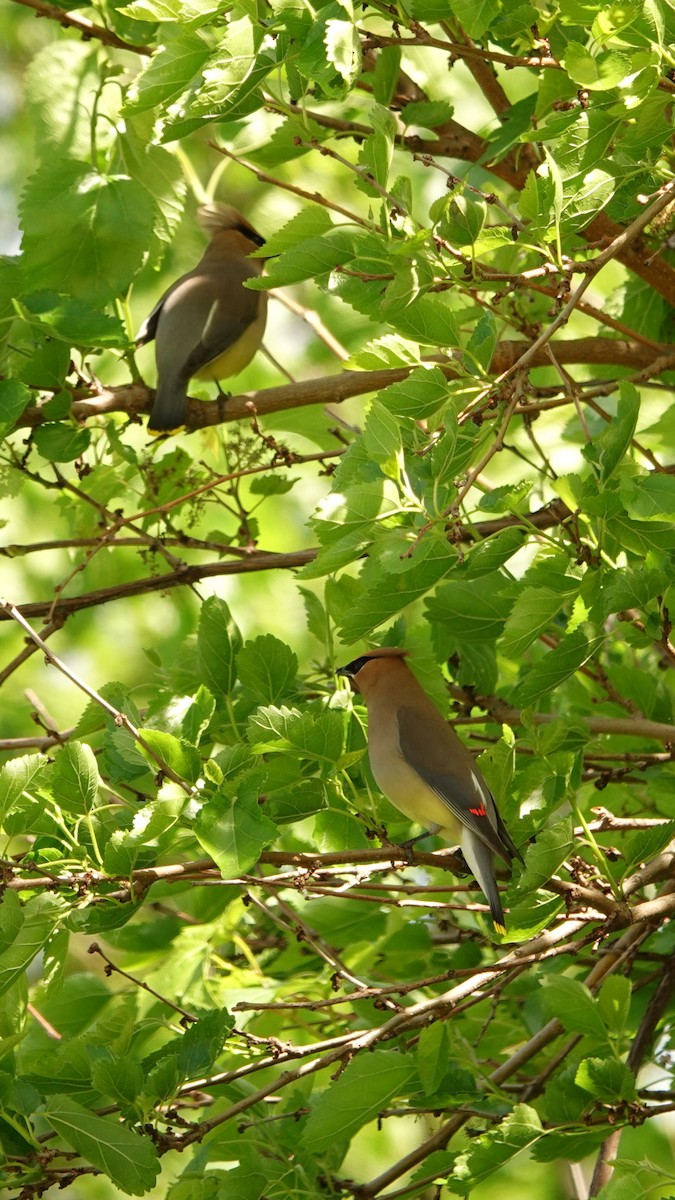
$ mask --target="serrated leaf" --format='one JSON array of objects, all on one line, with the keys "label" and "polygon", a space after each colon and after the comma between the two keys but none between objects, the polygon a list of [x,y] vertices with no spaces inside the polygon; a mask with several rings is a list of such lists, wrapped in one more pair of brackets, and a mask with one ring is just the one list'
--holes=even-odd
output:
[{"label": "serrated leaf", "polygon": [[497,1125],[473,1141],[469,1149],[458,1155],[454,1168],[447,1182],[458,1195],[468,1196],[480,1183],[487,1179],[524,1149],[539,1141],[543,1134],[541,1122],[536,1110],[525,1104],[517,1104],[512,1111]]},{"label": "serrated leaf", "polygon": [[640,409],[640,396],[634,385],[624,380],[620,385],[616,416],[596,441],[592,448],[593,455],[599,461],[602,483],[608,481],[628,449],[635,430]]},{"label": "serrated leaf", "polygon": [[565,1029],[571,1032],[586,1034],[604,1040],[607,1032],[598,1008],[588,988],[578,980],[562,975],[549,975],[543,980],[544,988],[544,1003],[548,1015],[557,1017]]},{"label": "serrated leaf", "polygon": [[417,1070],[426,1095],[431,1095],[436,1091],[447,1071],[447,1067],[450,1050],[447,1027],[444,1022],[437,1021],[422,1031],[418,1039],[417,1052]]},{"label": "serrated leaf", "polygon": [[625,1030],[630,1008],[631,994],[631,983],[626,977],[618,975],[610,975],[603,983],[596,998],[597,1009],[609,1033],[617,1037],[622,1036]]},{"label": "serrated leaf", "polygon": [[581,1061],[575,1076],[577,1086],[588,1092],[598,1100],[605,1103],[615,1104],[621,1101],[632,1102],[636,1099],[635,1079],[632,1072],[624,1063],[608,1058],[589,1057]]},{"label": "serrated leaf", "polygon": [[96,802],[99,784],[99,775],[95,756],[88,744],[72,741],[56,752],[52,781],[54,797],[62,810],[74,814],[82,814],[90,812]]},{"label": "serrated leaf", "polygon": [[497,323],[492,312],[487,311],[482,313],[472,332],[466,347],[466,352],[479,366],[485,372],[489,371],[498,337]]},{"label": "serrated leaf", "polygon": [[2,823],[26,790],[37,784],[45,769],[44,759],[35,754],[31,754],[16,758],[5,763],[0,770],[0,823]]},{"label": "serrated leaf", "polygon": [[277,826],[262,813],[256,795],[243,793],[233,798],[223,795],[215,795],[204,805],[193,824],[193,831],[204,850],[214,859],[224,878],[237,877],[251,868],[258,860],[263,849],[278,837]]},{"label": "serrated leaf", "polygon": [[214,694],[218,696],[231,694],[237,677],[236,670],[237,655],[242,645],[242,636],[231,615],[228,605],[218,597],[210,596],[201,607],[197,641],[201,669],[206,683]]},{"label": "serrated leaf", "polygon": [[90,430],[78,428],[70,424],[58,422],[45,422],[33,431],[33,440],[38,451],[45,459],[54,462],[72,462],[81,456],[89,446],[91,439]]},{"label": "serrated leaf", "polygon": [[108,1119],[95,1116],[67,1095],[55,1095],[48,1103],[44,1111],[44,1117],[62,1140],[87,1162],[97,1167],[126,1194],[142,1195],[153,1186],[160,1168],[156,1149],[148,1137],[141,1137],[113,1118]]},{"label": "serrated leaf", "polygon": [[93,304],[108,302],[123,292],[143,263],[153,228],[155,212],[151,199],[140,183],[130,177],[98,174],[88,164],[51,156],[26,182],[20,212],[25,230],[23,242],[24,268],[30,290],[53,288]]},{"label": "serrated leaf", "polygon": [[289,646],[269,633],[244,644],[237,658],[238,673],[242,685],[258,704],[276,704],[294,692],[293,684],[298,671],[298,658]]},{"label": "serrated leaf", "polygon": [[529,669],[527,676],[518,686],[516,693],[517,703],[523,707],[533,704],[539,697],[554,689],[592,658],[604,643],[604,635],[598,635],[588,638],[580,628],[563,637],[556,648],[545,654],[543,658]]},{"label": "serrated leaf", "polygon": [[0,384],[0,437],[4,437],[13,427],[26,408],[32,403],[33,397],[29,389],[15,379],[1,379]]},{"label": "serrated leaf", "polygon": [[565,602],[566,597],[553,589],[526,586],[519,594],[507,618],[500,644],[503,654],[518,660],[526,650],[550,624]]},{"label": "serrated leaf", "polygon": [[519,880],[518,890],[534,890],[544,886],[569,855],[574,845],[573,830],[571,820],[565,819],[541,831],[534,845],[528,849],[526,866]]},{"label": "serrated leaf", "polygon": [[182,93],[208,60],[210,53],[209,45],[196,29],[179,26],[175,31],[169,27],[163,30],[162,42],[150,59],[133,79],[126,94],[125,106],[133,112],[159,108]]},{"label": "serrated leaf", "polygon": [[409,568],[397,574],[383,574],[377,585],[365,593],[341,624],[340,635],[345,643],[352,644],[368,634],[411,603],[424,595],[446,575],[456,563],[456,554],[445,540],[432,537],[422,542],[417,551],[411,558]]},{"label": "serrated leaf", "polygon": [[[200,777],[202,768],[201,758],[195,747],[163,731],[144,728],[141,733],[144,741],[169,769],[186,781],[193,783]],[[156,759],[150,758],[150,768],[154,771],[157,767]]]},{"label": "serrated leaf", "polygon": [[0,955],[0,995],[9,990],[43,948],[53,933],[60,920],[67,914],[68,906],[58,898],[47,893],[29,900],[23,908],[23,919],[13,939]]},{"label": "serrated leaf", "polygon": [[579,42],[570,39],[565,49],[564,65],[571,79],[582,87],[592,90],[605,91],[614,88],[629,74],[631,67],[631,60],[628,55],[614,51],[601,52],[594,56]]},{"label": "serrated leaf", "polygon": [[433,597],[425,602],[430,619],[442,625],[447,622],[453,637],[460,641],[481,642],[493,640],[501,634],[508,611],[508,607],[501,594],[501,586],[507,582],[498,576],[492,575],[469,581],[452,580],[441,585]]},{"label": "serrated leaf", "polygon": [[413,1072],[412,1062],[399,1053],[382,1049],[354,1058],[335,1082],[331,1083],[316,1101],[303,1131],[302,1142],[315,1153],[321,1153],[336,1143],[346,1146],[357,1131],[376,1117],[379,1111],[404,1089]]},{"label": "serrated leaf", "polygon": [[670,475],[655,472],[642,478],[629,478],[622,482],[621,497],[629,516],[645,521],[660,521],[669,520],[675,517],[675,478]]},{"label": "serrated leaf", "polygon": [[322,712],[317,715],[282,706],[261,706],[249,719],[249,740],[254,751],[260,753],[269,750],[294,750],[309,758],[313,758],[327,765],[334,765],[341,755],[343,743],[343,726],[341,713],[331,710]]}]

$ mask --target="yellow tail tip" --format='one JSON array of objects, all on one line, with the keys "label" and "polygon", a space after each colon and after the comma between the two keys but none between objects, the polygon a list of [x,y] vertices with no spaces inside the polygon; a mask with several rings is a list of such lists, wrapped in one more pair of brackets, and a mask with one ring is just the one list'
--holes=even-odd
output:
[{"label": "yellow tail tip", "polygon": [[496,921],[493,921],[494,928],[500,935],[505,936],[507,931],[505,925],[501,924]]},{"label": "yellow tail tip", "polygon": [[165,437],[174,435],[184,431],[186,427],[184,423],[175,427],[168,429],[157,429],[148,425],[147,430],[147,434],[154,436],[163,436]]}]

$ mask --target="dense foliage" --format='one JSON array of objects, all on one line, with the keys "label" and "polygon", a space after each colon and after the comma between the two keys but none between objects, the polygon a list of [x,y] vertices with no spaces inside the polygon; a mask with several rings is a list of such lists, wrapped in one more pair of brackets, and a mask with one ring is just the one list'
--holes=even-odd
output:
[{"label": "dense foliage", "polygon": [[[3,537],[0,979],[0,1180],[12,1197],[153,1195],[179,1200],[456,1195],[620,1200],[675,1191],[672,1163],[675,807],[672,612],[675,544],[675,360],[671,239],[675,13],[669,1],[406,0],[399,4],[273,0],[100,0],[96,7],[17,0],[0,17],[12,115],[1,187],[17,197],[22,242],[0,265]],[[474,750],[526,865],[502,877],[509,933],[499,946],[477,887],[452,849],[430,839],[406,855],[398,845],[417,831],[378,795],[367,765],[365,710],[333,672],[369,644],[407,645],[418,676]],[[189,433],[153,442],[144,431],[154,373],[151,348],[134,354],[133,333],[167,284],[200,257],[197,203],[215,196],[239,206],[264,236],[272,361],[258,355],[223,406],[193,380]]]}]

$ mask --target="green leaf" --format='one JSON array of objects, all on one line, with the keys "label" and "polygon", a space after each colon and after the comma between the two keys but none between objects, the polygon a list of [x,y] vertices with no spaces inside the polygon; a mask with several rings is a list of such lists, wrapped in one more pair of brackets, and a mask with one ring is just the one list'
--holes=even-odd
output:
[{"label": "green leaf", "polygon": [[70,742],[56,753],[52,780],[54,797],[63,811],[75,814],[82,814],[90,812],[97,800],[99,784],[99,775],[95,755],[89,746],[80,742]]},{"label": "green leaf", "polygon": [[51,937],[57,925],[68,910],[64,902],[48,893],[29,899],[22,910],[23,919],[12,941],[0,954],[0,995],[8,991],[23,974]]},{"label": "green leaf", "polygon": [[364,425],[362,437],[364,446],[369,457],[373,462],[384,463],[398,452],[401,448],[401,421],[383,404],[375,398],[370,404]]},{"label": "green leaf", "polygon": [[270,474],[271,475],[259,475],[254,477],[249,484],[251,494],[264,496],[281,495],[288,493],[299,481],[299,477],[293,477]]},{"label": "green leaf", "polygon": [[[486,219],[487,209],[484,202],[476,200],[468,194],[443,197],[439,228],[441,235],[457,246],[468,246],[475,242],[481,233]],[[484,317],[493,315],[484,312],[478,322]]]},{"label": "green leaf", "polygon": [[100,61],[95,45],[72,41],[45,45],[32,59],[28,66],[24,79],[24,94],[27,108],[43,155],[47,147],[56,157],[86,158],[91,149],[91,115],[95,110],[100,81]]},{"label": "green leaf", "polygon": [[276,704],[294,692],[294,683],[298,668],[298,659],[290,647],[271,634],[265,634],[245,643],[237,658],[239,677],[242,685],[258,704]]},{"label": "green leaf", "polygon": [[155,51],[152,57],[133,79],[126,94],[125,107],[134,113],[159,108],[164,104],[177,97],[185,90],[209,58],[210,52],[208,43],[199,32],[193,28],[180,27],[176,29],[164,28],[162,35],[162,43]]},{"label": "green leaf", "polygon": [[[202,764],[200,756],[194,747],[187,742],[182,741],[170,734],[162,731],[143,728],[142,733],[143,740],[170,770],[188,782],[193,783],[199,778],[202,772]],[[155,759],[149,757],[150,769],[154,771],[158,768]]]},{"label": "green leaf", "polygon": [[675,517],[675,476],[655,472],[643,477],[633,477],[622,480],[621,497],[629,516],[646,521],[660,521],[669,520]]},{"label": "green leaf", "polygon": [[502,632],[508,611],[508,605],[502,595],[502,587],[505,583],[500,576],[491,575],[467,582],[452,580],[445,583],[438,588],[434,597],[425,602],[430,619],[442,625],[447,623],[453,638],[459,641],[479,642],[490,641],[498,637]]},{"label": "green leaf", "polygon": [[127,1055],[109,1060],[103,1059],[94,1063],[92,1070],[92,1085],[104,1095],[109,1096],[125,1110],[129,1110],[133,1102],[142,1090],[145,1077],[140,1063]]},{"label": "green leaf", "polygon": [[602,483],[607,482],[627,451],[635,431],[640,408],[640,396],[634,385],[622,380],[619,390],[619,399],[615,418],[595,442],[591,449],[593,461],[599,461]]},{"label": "green leaf", "polygon": [[668,821],[648,829],[635,831],[626,838],[623,844],[625,875],[638,865],[652,860],[666,848],[675,837],[675,821]]},{"label": "green leaf", "polygon": [[617,975],[611,975],[604,980],[596,999],[597,1009],[609,1033],[617,1037],[622,1037],[625,1031],[630,1008],[631,994],[631,982],[623,976]]},{"label": "green leaf", "polygon": [[547,629],[565,602],[566,597],[553,589],[537,587],[525,587],[518,596],[505,624],[500,644],[502,652],[509,657],[518,660],[529,646],[538,639],[541,633]]},{"label": "green leaf", "polygon": [[544,985],[544,1002],[547,1013],[552,1017],[557,1017],[568,1032],[580,1033],[604,1040],[606,1036],[606,1028],[596,1003],[588,988],[578,980],[562,975],[549,975],[541,981]]},{"label": "green leaf", "polygon": [[177,1067],[185,1079],[210,1073],[222,1049],[224,1042],[234,1026],[234,1019],[227,1011],[215,1009],[196,1021],[189,1024],[180,1040],[180,1048],[177,1059]]},{"label": "green leaf", "polygon": [[126,1194],[142,1195],[152,1187],[159,1172],[159,1162],[156,1150],[149,1138],[140,1137],[113,1118],[109,1119],[97,1117],[66,1095],[56,1095],[49,1101],[43,1115],[61,1139],[87,1162],[97,1167]]},{"label": "green leaf", "polygon": [[24,411],[32,403],[33,397],[29,389],[15,379],[0,379],[0,438],[4,438],[13,427]]},{"label": "green leaf", "polygon": [[301,245],[309,239],[319,238],[333,228],[332,220],[328,211],[321,206],[313,205],[303,209],[277,230],[272,232],[266,239],[265,244],[253,257],[259,257],[277,256],[296,246]]},{"label": "green leaf", "polygon": [[40,757],[34,754],[30,754],[7,761],[0,769],[0,823],[4,823],[5,819],[26,791],[31,788],[33,784],[38,784],[45,771],[45,763]]},{"label": "green leaf", "polygon": [[343,719],[341,714],[333,709],[317,714],[287,707],[265,706],[257,709],[249,721],[249,740],[254,751],[260,753],[271,750],[291,750],[300,752],[301,757],[314,758],[328,766],[333,766],[340,757],[343,744]]},{"label": "green leaf", "polygon": [[114,299],[125,290],[144,261],[154,224],[154,206],[144,187],[130,177],[98,174],[89,165],[52,156],[26,181],[21,208],[22,223],[25,231],[23,242],[25,274],[31,290],[52,288],[94,304]]},{"label": "green leaf", "polygon": [[406,570],[395,574],[382,574],[376,586],[366,592],[341,624],[340,635],[344,643],[351,644],[368,634],[405,607],[425,594],[452,569],[456,562],[456,553],[445,540],[431,536],[424,539],[410,559]]},{"label": "green leaf", "polygon": [[462,570],[465,576],[473,579],[496,572],[504,565],[521,549],[526,538],[526,533],[521,527],[507,528],[489,536],[471,548],[465,559]]},{"label": "green leaf", "polygon": [[[329,229],[323,236],[308,238],[282,253],[279,258],[268,263],[265,286],[280,286],[327,274],[333,267],[349,263],[357,252],[358,236],[346,228]],[[379,251],[379,243],[372,239],[375,244],[375,248]]]},{"label": "green leaf", "polygon": [[[493,25],[501,11],[501,7],[497,0],[452,0],[451,9],[468,35],[473,39],[480,39]],[[429,0],[418,0],[425,7]],[[444,19],[445,13],[441,18],[440,13],[437,19]],[[424,16],[417,18],[424,21]],[[432,4],[436,1],[431,0]]]},{"label": "green leaf", "polygon": [[325,42],[326,56],[329,62],[333,64],[338,73],[350,86],[354,84],[359,75],[361,67],[361,45],[359,35],[357,30],[352,22],[334,19],[330,19],[326,22],[325,33]]},{"label": "green leaf", "polygon": [[193,824],[193,831],[200,844],[216,863],[224,878],[238,876],[247,871],[257,862],[263,849],[276,840],[278,833],[277,826],[263,814],[258,803],[256,788],[254,794],[244,789],[234,799],[225,795],[216,795],[205,803]]},{"label": "green leaf", "polygon": [[[599,1130],[577,1131],[564,1128],[561,1132],[548,1132],[530,1151],[535,1162],[547,1163],[561,1160],[579,1162],[596,1152],[608,1134],[604,1125]],[[581,1106],[580,1111],[574,1113],[574,1119],[578,1120],[586,1106]],[[602,1200],[608,1200],[607,1189],[602,1188]],[[565,1080],[568,1090],[574,1090],[574,1084]],[[625,1200],[634,1200],[634,1192],[628,1195]],[[558,1119],[559,1110],[556,1110],[556,1119]],[[635,1187],[632,1180],[630,1186]]]},{"label": "green leaf", "polygon": [[489,371],[495,346],[498,338],[498,332],[495,317],[491,312],[487,311],[482,313],[472,332],[466,347],[466,353],[471,356],[484,372]]},{"label": "green leaf", "polygon": [[431,101],[411,102],[405,105],[401,112],[401,119],[406,126],[414,125],[430,129],[443,125],[451,119],[453,114],[453,107],[448,101],[447,100]]},{"label": "green leaf", "polygon": [[37,449],[42,456],[50,461],[57,462],[71,462],[80,457],[87,449],[91,440],[90,430],[78,428],[69,424],[53,422],[46,422],[33,430],[33,439]]},{"label": "green leaf", "polygon": [[398,46],[384,46],[379,51],[376,57],[373,74],[373,95],[375,100],[383,106],[388,106],[392,98],[399,80],[400,65],[402,52]]},{"label": "green leaf", "polygon": [[559,686],[562,682],[590,660],[604,642],[604,634],[588,638],[580,628],[562,638],[557,647],[546,653],[542,659],[530,668],[526,678],[521,681],[516,690],[516,702],[523,707],[534,703],[539,697]]},{"label": "green leaf", "polygon": [[304,1145],[311,1148],[313,1154],[320,1154],[336,1143],[341,1146],[347,1145],[358,1130],[376,1117],[379,1111],[404,1089],[413,1073],[413,1063],[395,1051],[377,1050],[371,1053],[362,1054],[351,1061],[337,1079],[320,1094],[313,1107],[302,1135]]},{"label": "green leaf", "polygon": [[419,1036],[417,1047],[417,1070],[426,1095],[431,1095],[436,1091],[447,1071],[448,1060],[450,1056],[450,1046],[447,1027],[444,1022],[438,1021],[424,1029]]},{"label": "green leaf", "polygon": [[[41,290],[26,297],[20,307],[22,313],[33,326],[44,331],[48,339],[47,345],[54,345],[54,339],[60,339],[61,347],[67,354],[72,345],[87,348],[93,345],[99,347],[126,347],[128,340],[120,320],[116,317],[92,308],[91,304],[47,290]],[[67,396],[66,414],[70,412],[70,400]],[[56,416],[49,405],[48,415]]]},{"label": "green leaf", "polygon": [[580,1063],[575,1076],[577,1086],[588,1092],[597,1100],[614,1105],[621,1101],[634,1102],[637,1097],[634,1075],[625,1064],[609,1058],[594,1058],[588,1057]]},{"label": "green leaf", "polygon": [[564,59],[564,65],[571,79],[582,87],[592,90],[606,91],[616,87],[630,72],[631,61],[628,55],[614,51],[601,52],[594,56],[579,42],[571,40],[567,43]]},{"label": "green leaf", "polygon": [[198,630],[197,641],[201,672],[207,685],[216,696],[231,696],[237,677],[236,659],[242,644],[242,637],[231,615],[228,605],[218,597],[212,595],[202,604]]},{"label": "green leaf", "polygon": [[317,814],[314,824],[314,837],[321,853],[348,850],[366,849],[370,844],[364,833],[361,825],[350,813],[332,808],[322,810]]},{"label": "green leaf", "polygon": [[530,891],[544,886],[569,855],[574,845],[573,831],[571,821],[565,819],[541,831],[537,837],[534,845],[528,849],[526,866],[519,880],[518,891]]},{"label": "green leaf", "polygon": [[215,699],[210,691],[204,685],[200,685],[183,719],[182,728],[184,739],[192,745],[198,746],[203,736],[208,729],[216,708]]},{"label": "green leaf", "polygon": [[607,616],[625,609],[646,607],[650,601],[665,591],[669,584],[669,575],[667,569],[653,566],[648,561],[638,570],[632,570],[624,566],[608,575],[604,593],[604,615]]},{"label": "green leaf", "polygon": [[158,849],[167,842],[166,835],[175,828],[183,813],[186,803],[184,793],[176,788],[177,795],[171,794],[170,788],[164,788],[161,796],[149,804],[143,806],[134,813],[131,829],[115,829],[104,851],[104,868],[108,873],[128,876],[140,864],[156,861]]},{"label": "green leaf", "polygon": [[305,609],[307,626],[308,630],[320,644],[324,645],[327,639],[329,628],[329,620],[324,606],[319,597],[310,589],[299,586],[298,590],[302,596]]},{"label": "green leaf", "polygon": [[512,1111],[497,1125],[473,1141],[469,1149],[458,1155],[455,1165],[447,1181],[453,1191],[460,1195],[469,1196],[474,1189],[522,1151],[537,1142],[543,1135],[542,1125],[536,1110],[525,1104],[517,1104]]}]

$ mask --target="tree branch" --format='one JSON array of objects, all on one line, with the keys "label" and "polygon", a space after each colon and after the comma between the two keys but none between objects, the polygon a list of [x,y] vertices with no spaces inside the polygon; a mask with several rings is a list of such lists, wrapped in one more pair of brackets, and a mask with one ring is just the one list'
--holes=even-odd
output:
[{"label": "tree branch", "polygon": [[[371,371],[343,371],[337,374],[227,397],[224,408],[212,402],[188,398],[188,420],[189,429],[199,429],[312,405],[338,403],[353,397],[379,391],[406,378],[415,367],[407,366]],[[675,361],[675,346],[665,346],[657,353],[640,342],[623,339],[589,337],[578,339],[564,339],[555,342],[557,360],[563,364],[607,365],[620,369],[633,368],[667,370]],[[93,396],[76,395],[72,405],[72,416],[80,421],[121,411],[134,418],[149,412],[155,392],[141,383],[136,383],[117,387],[102,388]],[[502,376],[526,353],[529,368],[551,365],[544,345],[534,350],[534,344],[519,340],[506,340],[497,345],[490,368],[491,373]],[[42,403],[27,408],[17,423],[16,428],[35,428],[50,419],[42,413]],[[456,378],[461,368],[451,360],[438,357],[423,360],[428,365],[438,366],[450,378]]]},{"label": "tree branch", "polygon": [[83,40],[96,39],[104,44],[115,48],[129,51],[135,54],[150,57],[154,54],[154,47],[128,43],[109,30],[92,22],[85,17],[66,12],[56,4],[49,3],[45,0],[13,0],[18,4],[34,10],[37,16],[52,20],[66,28],[70,27],[79,32]]}]

